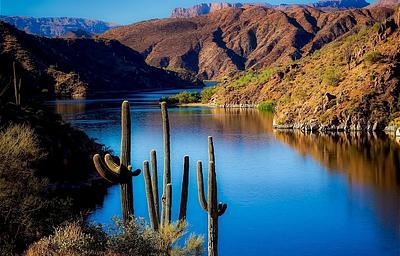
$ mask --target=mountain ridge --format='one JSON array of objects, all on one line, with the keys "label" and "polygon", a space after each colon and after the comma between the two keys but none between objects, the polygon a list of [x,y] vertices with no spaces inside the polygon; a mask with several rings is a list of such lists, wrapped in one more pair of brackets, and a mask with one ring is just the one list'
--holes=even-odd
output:
[{"label": "mountain ridge", "polygon": [[118,24],[91,19],[78,18],[62,17],[40,17],[40,18],[25,16],[0,16],[0,20],[8,23],[27,33],[40,36],[51,37],[59,37],[70,31],[82,30],[92,34],[100,34],[105,32],[107,30],[119,26]]}]

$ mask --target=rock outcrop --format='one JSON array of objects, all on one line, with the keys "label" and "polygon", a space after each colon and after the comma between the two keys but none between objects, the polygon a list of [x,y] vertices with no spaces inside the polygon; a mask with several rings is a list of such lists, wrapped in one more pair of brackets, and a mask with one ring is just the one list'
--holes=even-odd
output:
[{"label": "rock outcrop", "polygon": [[0,20],[8,23],[30,34],[48,37],[59,37],[63,35],[69,31],[73,31],[82,30],[88,33],[93,34],[99,34],[104,32],[110,29],[118,26],[117,24],[96,20],[77,18],[58,17],[50,18],[37,18],[33,17],[11,16],[0,16]]},{"label": "rock outcrop", "polygon": [[240,8],[228,8],[202,16],[190,18],[172,18],[142,22],[109,30],[102,37],[118,40],[122,43],[141,53],[149,65],[172,69],[184,69],[193,72],[201,79],[220,79],[231,76],[246,69],[259,69],[266,66],[283,64],[290,60],[298,59],[318,49],[346,33],[366,25],[371,25],[387,18],[393,11],[385,8],[346,10],[325,12],[312,7],[297,6],[280,10],[257,6],[244,6]]}]

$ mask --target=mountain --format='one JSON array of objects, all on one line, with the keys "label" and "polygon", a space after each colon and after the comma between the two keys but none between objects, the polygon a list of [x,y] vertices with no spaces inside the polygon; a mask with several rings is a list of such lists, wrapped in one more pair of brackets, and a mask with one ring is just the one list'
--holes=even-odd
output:
[{"label": "mountain", "polygon": [[203,3],[187,8],[175,8],[172,12],[171,17],[174,18],[185,18],[194,17],[202,15],[204,15],[217,11],[228,8],[239,8],[244,6],[255,5],[270,7],[272,6],[272,5],[265,3],[254,4],[242,3],[229,3],[223,2],[219,3],[215,2],[216,3]]},{"label": "mountain", "polygon": [[89,39],[93,37],[95,35],[92,33],[90,33],[84,30],[78,29],[80,30],[68,31],[64,34],[59,37],[60,38],[69,39],[73,39],[84,38]]},{"label": "mountain", "polygon": [[341,9],[354,8],[361,8],[365,7],[369,5],[369,3],[364,0],[320,0],[312,5],[317,8],[337,8]]},{"label": "mountain", "polygon": [[206,15],[189,18],[172,18],[142,22],[109,30],[100,36],[110,39],[115,39],[141,53],[149,65],[173,69],[184,69],[193,72],[201,79],[221,79],[247,69],[259,69],[266,66],[276,65],[305,56],[346,33],[366,25],[372,25],[389,17],[394,10],[383,8],[344,10],[327,12],[308,6],[298,6],[280,10],[257,6],[245,6],[241,8],[228,8]]},{"label": "mountain", "polygon": [[[4,22],[0,22],[0,85],[8,85],[12,76],[12,63],[16,61],[17,76],[22,78],[22,90],[25,96],[33,92],[47,92],[51,95],[79,97],[91,93],[101,91],[113,91],[147,89],[156,89],[183,87],[193,87],[195,84],[182,79],[176,73],[147,65],[140,54],[114,40],[88,39],[53,39],[29,35]],[[201,86],[201,82],[196,85]]]},{"label": "mountain", "polygon": [[396,5],[399,5],[400,4],[400,0],[378,0],[372,4],[371,3],[371,7],[378,7],[376,6],[383,7],[392,7]]},{"label": "mountain", "polygon": [[52,18],[37,18],[33,17],[11,16],[0,16],[0,20],[4,21],[30,34],[48,37],[58,37],[63,35],[69,31],[73,31],[82,30],[94,34],[99,34],[104,32],[110,29],[118,26],[117,24],[100,21],[96,20],[77,18],[58,17]]},{"label": "mountain", "polygon": [[274,123],[277,128],[329,131],[346,130],[357,131],[374,130],[383,130],[387,125],[400,124],[400,19],[399,12],[381,23],[349,32],[305,58],[277,67],[270,67],[258,72],[250,72],[222,84],[212,98],[211,103],[226,106],[255,106],[261,103],[265,106],[276,109]]},{"label": "mountain", "polygon": [[[229,8],[240,8],[248,6],[260,6],[279,9],[287,9],[288,7],[301,6],[294,4],[286,4],[274,5],[266,3],[235,3],[217,2],[212,3],[203,3],[186,8],[176,8],[172,11],[171,18],[187,18],[194,17],[207,14],[224,9]],[[316,8],[335,8],[339,9],[356,8],[362,8],[370,4],[364,0],[320,0],[315,3],[308,4]],[[396,0],[381,0],[384,1],[398,1]]]}]

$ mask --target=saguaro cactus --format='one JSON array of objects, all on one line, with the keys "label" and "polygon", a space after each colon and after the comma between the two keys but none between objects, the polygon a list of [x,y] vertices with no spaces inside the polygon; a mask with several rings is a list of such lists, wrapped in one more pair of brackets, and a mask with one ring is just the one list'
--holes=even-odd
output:
[{"label": "saguaro cactus", "polygon": [[[170,155],[170,129],[168,113],[166,101],[161,103],[162,122],[163,130],[164,152],[164,173],[163,184],[162,207],[162,224],[166,223],[169,224],[171,219],[171,209],[172,203],[169,198],[166,194],[167,190],[167,185],[171,183]],[[172,195],[172,190],[171,193]]]},{"label": "saguaro cactus", "polygon": [[20,106],[21,102],[21,79],[20,77],[19,82],[17,85],[17,80],[16,69],[15,62],[13,62],[13,80],[14,88],[15,98],[15,102],[17,106]]},{"label": "saguaro cactus", "polygon": [[197,167],[198,191],[199,202],[202,208],[208,212],[208,256],[218,256],[218,218],[224,214],[227,208],[227,204],[219,203],[218,205],[217,192],[217,185],[215,167],[215,159],[213,141],[212,137],[209,137],[208,140],[209,163],[208,178],[208,196],[207,201],[204,194],[204,186],[202,166],[202,162],[198,160]]},{"label": "saguaro cactus", "polygon": [[103,178],[112,183],[115,184],[119,183],[121,190],[121,198],[123,219],[125,223],[134,217],[133,198],[133,192],[132,177],[140,174],[140,168],[133,172],[131,172],[130,160],[131,152],[131,126],[130,107],[128,101],[124,101],[122,104],[121,117],[121,146],[120,159],[119,163],[115,162],[113,157],[109,154],[106,154],[103,162],[100,155],[96,154],[93,158],[94,164],[98,172]]},{"label": "saguaro cactus", "polygon": [[188,193],[189,173],[189,156],[185,155],[184,158],[182,182],[181,199],[180,205],[179,220],[182,221],[186,220],[187,205],[188,197]]}]

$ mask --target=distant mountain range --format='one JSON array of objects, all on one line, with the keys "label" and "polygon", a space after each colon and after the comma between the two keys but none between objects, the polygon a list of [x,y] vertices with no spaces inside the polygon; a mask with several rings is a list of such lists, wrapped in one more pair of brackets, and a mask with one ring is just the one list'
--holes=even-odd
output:
[{"label": "distant mountain range", "polygon": [[13,25],[19,29],[24,31],[30,34],[48,37],[58,37],[62,36],[68,32],[73,31],[85,31],[91,34],[99,34],[104,32],[110,29],[118,26],[117,24],[96,20],[77,18],[58,17],[46,18],[24,17],[20,16],[0,16],[0,20],[1,20]]},{"label": "distant mountain range", "polygon": [[[186,18],[204,15],[217,11],[228,8],[239,8],[249,6],[261,6],[273,8],[282,9],[288,8],[296,6],[304,6],[306,5],[292,4],[286,4],[274,5],[267,3],[235,3],[217,2],[212,3],[203,3],[187,8],[176,8],[172,11],[171,18]],[[320,0],[319,2],[307,4],[311,6],[318,8],[336,8],[340,9],[355,8],[361,8],[365,7],[370,4],[364,0]],[[379,0],[385,2],[394,1],[398,0]]]}]

